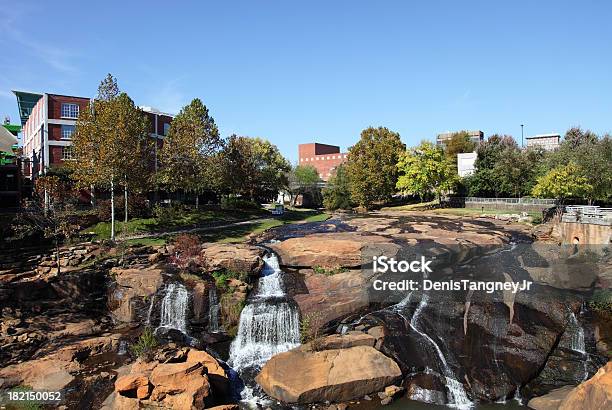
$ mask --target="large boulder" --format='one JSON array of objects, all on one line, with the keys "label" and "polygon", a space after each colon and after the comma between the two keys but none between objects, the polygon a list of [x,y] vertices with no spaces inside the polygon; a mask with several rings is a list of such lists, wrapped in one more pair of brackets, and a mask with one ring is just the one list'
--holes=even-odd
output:
[{"label": "large boulder", "polygon": [[136,268],[131,269],[115,268],[111,269],[111,275],[115,278],[115,283],[108,296],[108,301],[109,307],[114,318],[121,322],[131,322],[140,319],[144,321],[148,310],[148,302],[163,285],[163,281],[162,270],[154,267],[140,269]]},{"label": "large boulder", "polygon": [[391,257],[397,253],[399,246],[391,242],[389,238],[378,235],[363,235],[351,232],[340,232],[336,233],[316,234],[293,238],[269,245],[279,256],[281,265],[292,267],[354,268],[360,267],[365,263],[370,263],[373,256],[385,255]]},{"label": "large boulder", "polygon": [[262,387],[267,394],[286,403],[306,403],[332,401],[339,402],[353,399],[382,390],[387,386],[396,382],[401,376],[401,371],[395,362],[370,346],[356,346],[346,349],[338,349],[313,352],[307,352],[300,349],[296,349],[273,356],[264,366],[256,378],[257,383]]},{"label": "large boulder", "polygon": [[553,391],[543,396],[531,399],[528,404],[531,409],[538,410],[572,410],[576,409],[595,410],[612,408],[612,362],[608,362],[608,364],[603,367],[590,379],[582,383],[576,387],[567,386]]},{"label": "large boulder", "polygon": [[255,275],[259,274],[264,265],[262,257],[266,251],[261,248],[244,244],[209,244],[204,246],[200,254],[201,263],[206,270],[210,272],[222,270],[244,273]]}]

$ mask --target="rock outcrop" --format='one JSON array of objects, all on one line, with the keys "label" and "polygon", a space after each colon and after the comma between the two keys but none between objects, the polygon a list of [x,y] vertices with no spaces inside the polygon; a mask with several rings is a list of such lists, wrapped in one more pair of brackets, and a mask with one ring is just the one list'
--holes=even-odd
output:
[{"label": "rock outcrop", "polygon": [[224,270],[235,272],[246,273],[253,275],[258,275],[263,267],[263,260],[264,250],[258,247],[242,244],[208,244],[203,247],[200,256],[200,264],[209,272]]},{"label": "rock outcrop", "polygon": [[262,387],[267,394],[285,403],[307,403],[331,401],[338,402],[359,398],[371,393],[380,391],[399,380],[401,376],[401,371],[395,362],[370,346],[356,346],[345,349],[338,349],[313,352],[307,352],[300,349],[296,349],[273,356],[264,366],[256,378],[257,383]]},{"label": "rock outcrop", "polygon": [[131,322],[139,319],[144,322],[146,319],[146,313],[149,307],[148,302],[163,285],[162,268],[148,267],[146,268],[112,268],[111,273],[115,280],[114,288],[109,293],[108,298],[108,302],[111,313],[116,320],[120,322]]},{"label": "rock outcrop", "polygon": [[225,403],[229,392],[229,383],[226,372],[216,359],[204,351],[184,348],[177,351],[162,352],[156,356],[158,360],[151,362],[136,362],[122,371],[123,375],[117,378],[115,382],[115,393],[106,400],[104,408],[139,408],[143,406],[150,406],[183,409],[194,409],[207,408],[212,405]]},{"label": "rock outcrop", "polygon": [[546,395],[532,399],[528,403],[529,407],[535,410],[572,410],[576,409],[591,410],[595,410],[612,408],[612,362],[608,362],[608,364],[600,369],[592,378],[575,387],[567,386],[553,391]]}]

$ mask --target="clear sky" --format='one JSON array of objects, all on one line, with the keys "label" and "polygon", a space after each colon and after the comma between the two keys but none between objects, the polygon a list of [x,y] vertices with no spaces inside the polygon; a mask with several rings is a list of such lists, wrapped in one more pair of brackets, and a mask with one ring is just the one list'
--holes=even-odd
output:
[{"label": "clear sky", "polygon": [[355,143],[361,130],[368,126],[385,126],[400,133],[405,144],[412,145],[446,130],[479,129],[487,134],[510,133],[520,141],[520,124],[525,123],[525,135],[563,131],[576,124],[600,133],[612,132],[612,2],[608,1],[319,1],[141,1],[56,1],[0,0],[0,113],[18,121],[16,100],[10,89],[18,89],[93,97],[99,82],[109,71],[118,78],[120,87],[140,105],[149,105],[172,113],[197,96],[207,105],[225,137],[231,133],[264,137],[276,144],[293,163],[297,157],[297,144],[314,141],[340,145],[343,150]]}]

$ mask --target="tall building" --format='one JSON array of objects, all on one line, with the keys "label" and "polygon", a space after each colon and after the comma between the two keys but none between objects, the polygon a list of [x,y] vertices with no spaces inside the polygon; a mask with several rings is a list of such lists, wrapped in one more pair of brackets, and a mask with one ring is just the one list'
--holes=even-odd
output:
[{"label": "tall building", "polygon": [[[12,91],[16,96],[22,125],[24,172],[25,177],[34,178],[46,169],[61,165],[64,162],[72,159],[72,134],[75,129],[76,121],[81,110],[87,109],[90,98],[46,93],[38,93],[19,91]],[[142,107],[143,111],[147,114],[150,120],[150,136],[158,141],[156,147],[159,147],[163,138],[167,133],[173,116],[148,107]]]},{"label": "tall building", "polygon": [[455,133],[460,132],[467,132],[471,140],[477,144],[483,141],[484,137],[484,133],[479,130],[475,131],[460,131],[452,132],[448,131],[444,133],[438,134],[436,138],[436,144],[439,145],[443,144],[450,140]]},{"label": "tall building", "polygon": [[558,148],[560,144],[560,134],[554,133],[547,134],[542,134],[526,137],[526,147],[541,147],[546,150],[550,151],[554,150]]},{"label": "tall building", "polygon": [[475,162],[477,158],[477,152],[471,152],[469,153],[457,153],[457,164],[458,176],[463,177],[468,176],[474,173],[475,169]]},{"label": "tall building", "polygon": [[312,165],[317,171],[322,180],[327,181],[336,167],[346,160],[347,156],[347,153],[341,153],[338,146],[316,143],[309,143],[305,144],[300,144],[298,147],[299,165]]}]

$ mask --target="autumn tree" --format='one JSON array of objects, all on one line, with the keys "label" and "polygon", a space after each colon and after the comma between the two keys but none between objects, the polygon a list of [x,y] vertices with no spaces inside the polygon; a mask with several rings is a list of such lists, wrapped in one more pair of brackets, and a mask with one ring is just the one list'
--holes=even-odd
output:
[{"label": "autumn tree", "polygon": [[103,91],[111,89],[105,79],[101,85],[101,95],[109,99],[96,99],[90,102],[89,108],[81,111],[72,137],[75,160],[69,163],[75,179],[82,188],[93,186],[108,189],[111,197],[111,239],[115,239],[115,207],[114,194],[117,185],[124,187],[125,215],[126,222],[128,217],[128,191],[146,190],[149,182],[149,165],[152,149],[152,142],[148,135],[149,127],[148,118],[124,92],[114,96],[112,91]]},{"label": "autumn tree", "polygon": [[461,131],[459,132],[453,133],[450,139],[444,143],[445,148],[445,152],[448,157],[456,161],[457,154],[462,153],[466,153],[473,152],[476,147],[476,143],[472,139],[470,135],[467,131]]},{"label": "autumn tree", "polygon": [[266,201],[274,199],[280,190],[288,186],[287,174],[291,168],[290,164],[282,155],[276,146],[263,139],[232,135],[228,138],[222,151],[219,156],[218,189],[222,193],[244,197],[252,201]]},{"label": "autumn tree", "polygon": [[349,148],[348,159],[346,163],[346,171],[350,176],[351,199],[360,206],[366,209],[370,208],[375,201],[388,201],[395,191],[398,174],[397,163],[401,152],[405,150],[405,145],[401,142],[400,135],[384,127],[373,128],[369,127],[361,132],[360,140],[353,147]]},{"label": "autumn tree", "polygon": [[397,165],[400,175],[397,182],[396,187],[403,192],[409,194],[418,195],[422,201],[427,194],[434,193],[439,200],[443,192],[452,190],[458,179],[452,160],[446,156],[442,147],[433,144],[427,141],[423,141],[420,145],[403,153],[398,160]]},{"label": "autumn tree", "polygon": [[213,167],[218,166],[212,163],[222,146],[222,141],[219,135],[218,128],[208,110],[201,100],[197,98],[192,100],[190,104],[182,108],[178,115],[174,118],[160,154],[160,160],[161,170],[158,175],[159,182],[169,190],[173,192],[180,191],[196,194],[196,208],[199,204],[199,196],[204,190],[213,188]]}]

